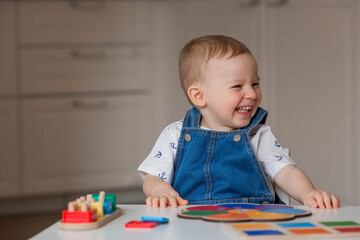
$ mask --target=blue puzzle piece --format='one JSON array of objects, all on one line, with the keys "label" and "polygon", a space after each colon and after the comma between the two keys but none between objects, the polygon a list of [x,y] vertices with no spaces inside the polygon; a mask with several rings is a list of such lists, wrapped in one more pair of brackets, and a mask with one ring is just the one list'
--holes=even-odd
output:
[{"label": "blue puzzle piece", "polygon": [[141,219],[143,221],[153,221],[161,223],[168,223],[169,221],[169,219],[164,217],[154,216],[142,216]]}]

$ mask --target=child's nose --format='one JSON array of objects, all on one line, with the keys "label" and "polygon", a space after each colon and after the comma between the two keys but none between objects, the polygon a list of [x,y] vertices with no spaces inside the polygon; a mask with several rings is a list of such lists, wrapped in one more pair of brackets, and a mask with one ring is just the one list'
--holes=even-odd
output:
[{"label": "child's nose", "polygon": [[256,94],[255,90],[251,87],[250,87],[246,90],[245,94],[245,98],[254,99],[255,99],[257,95]]}]

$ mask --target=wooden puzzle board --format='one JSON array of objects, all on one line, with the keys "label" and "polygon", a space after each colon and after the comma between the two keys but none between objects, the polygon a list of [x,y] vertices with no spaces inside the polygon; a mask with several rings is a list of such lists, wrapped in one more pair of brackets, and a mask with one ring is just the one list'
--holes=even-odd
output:
[{"label": "wooden puzzle board", "polygon": [[272,221],[289,220],[298,217],[308,216],[311,215],[311,212],[306,210],[296,208],[292,206],[285,205],[271,204],[257,204],[237,203],[235,204],[205,205],[199,206],[189,207],[178,213],[178,217],[196,219],[201,219],[209,221],[228,222],[255,221]]},{"label": "wooden puzzle board", "polygon": [[98,228],[108,223],[113,220],[122,215],[122,210],[119,208],[117,208],[115,212],[111,214],[108,214],[104,215],[104,217],[99,220],[95,222],[87,223],[65,223],[61,221],[59,223],[59,228],[63,230],[69,230],[73,231],[82,230],[89,230]]},{"label": "wooden puzzle board", "polygon": [[268,240],[295,239],[318,238],[339,238],[360,237],[360,225],[359,221],[325,221],[321,222],[262,222],[236,223],[228,224],[223,223],[222,226],[223,230],[231,235],[243,240]]}]

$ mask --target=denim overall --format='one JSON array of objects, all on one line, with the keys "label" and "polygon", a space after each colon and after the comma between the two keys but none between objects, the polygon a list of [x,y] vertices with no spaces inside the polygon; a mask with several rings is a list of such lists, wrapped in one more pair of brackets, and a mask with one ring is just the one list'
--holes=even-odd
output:
[{"label": "denim overall", "polygon": [[192,108],[187,113],[184,119],[175,160],[174,169],[175,174],[173,187],[179,194],[183,198],[189,201],[189,204],[198,204],[237,203],[274,203],[275,199],[275,195],[272,188],[268,184],[265,174],[256,157],[249,138],[250,131],[259,124],[265,123],[267,113],[264,109],[259,108],[248,126],[235,131],[225,132],[201,129],[199,126],[201,117],[200,113],[196,108]]}]

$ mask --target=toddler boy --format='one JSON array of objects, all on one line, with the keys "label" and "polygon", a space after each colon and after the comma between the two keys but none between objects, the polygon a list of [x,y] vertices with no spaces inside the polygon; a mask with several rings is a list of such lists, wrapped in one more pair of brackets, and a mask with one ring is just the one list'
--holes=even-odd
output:
[{"label": "toddler boy", "polygon": [[260,80],[256,61],[247,47],[235,39],[226,36],[214,35],[194,39],[185,45],[180,54],[179,67],[181,85],[188,99],[193,106],[187,113],[183,120],[171,124],[164,129],[150,154],[138,168],[139,174],[144,178],[143,189],[146,196],[146,205],[152,207],[161,207],[191,204],[246,203],[279,203],[274,190],[273,184],[275,183],[292,197],[307,206],[325,208],[339,208],[340,202],[337,197],[325,191],[315,189],[308,177],[294,163],[274,137],[269,126],[265,125],[267,112],[259,106],[262,98],[260,88]]}]

